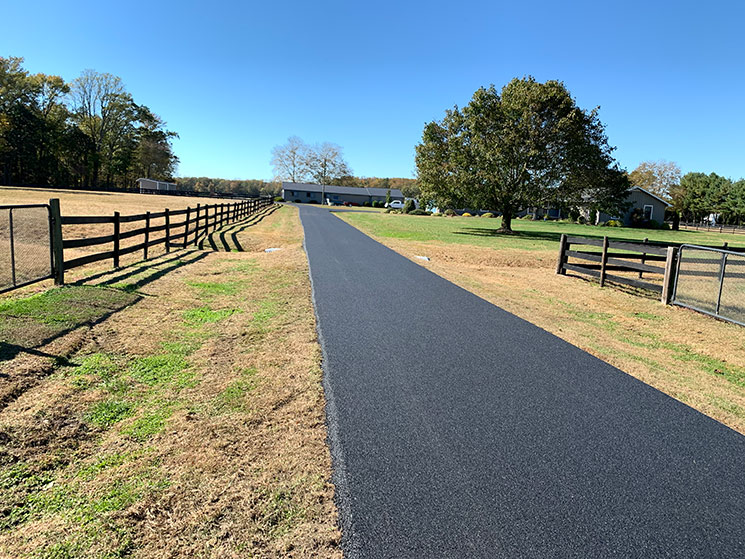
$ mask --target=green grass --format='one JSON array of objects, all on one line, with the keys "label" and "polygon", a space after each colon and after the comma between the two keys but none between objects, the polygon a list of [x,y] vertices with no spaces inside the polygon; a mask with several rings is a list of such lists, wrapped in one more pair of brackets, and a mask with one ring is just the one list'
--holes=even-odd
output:
[{"label": "green grass", "polygon": [[190,366],[184,356],[176,353],[166,353],[164,354],[151,355],[135,358],[131,363],[128,370],[131,377],[138,381],[150,386],[167,383],[173,380],[183,371]]},{"label": "green grass", "polygon": [[175,406],[175,402],[157,402],[153,407],[155,408],[149,410],[139,417],[127,428],[123,430],[123,433],[140,442],[144,442],[154,435],[159,433],[164,429],[167,419],[171,417],[174,411]]},{"label": "green grass", "polygon": [[257,372],[254,368],[243,370],[240,379],[231,383],[221,392],[216,396],[214,404],[218,412],[247,411],[246,402],[246,394],[256,388],[256,383],[255,376]]},{"label": "green grass", "polygon": [[367,233],[380,237],[424,242],[433,241],[450,244],[458,244],[526,250],[555,250],[561,234],[600,238],[604,236],[617,240],[641,241],[645,238],[657,242],[720,245],[726,241],[732,246],[743,246],[743,240],[721,234],[692,231],[673,231],[621,228],[599,227],[562,222],[521,220],[512,220],[513,235],[504,235],[496,232],[501,225],[501,218],[493,219],[470,217],[436,218],[424,216],[411,216],[399,214],[369,213],[348,213],[336,213],[340,218]]},{"label": "green grass", "polygon": [[216,323],[236,313],[241,312],[239,309],[228,309],[214,310],[206,306],[187,310],[182,314],[184,321],[188,326],[197,327],[204,324]]},{"label": "green grass", "polygon": [[132,414],[134,406],[131,402],[115,399],[110,399],[95,404],[88,412],[85,417],[86,421],[98,427],[104,428],[108,428]]},{"label": "green grass", "polygon": [[240,286],[240,282],[207,282],[185,281],[186,284],[198,290],[202,296],[209,297],[228,295],[233,295],[238,292]]}]

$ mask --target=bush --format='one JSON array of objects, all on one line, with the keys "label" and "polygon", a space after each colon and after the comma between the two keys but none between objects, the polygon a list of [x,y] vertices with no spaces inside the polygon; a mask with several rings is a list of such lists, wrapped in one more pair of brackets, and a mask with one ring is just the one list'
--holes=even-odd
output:
[{"label": "bush", "polygon": [[444,214],[442,212],[438,212],[436,213],[435,213],[430,214],[434,217],[443,217]]},{"label": "bush", "polygon": [[403,213],[407,214],[416,209],[416,205],[414,200],[413,199],[409,199],[405,201],[403,208]]},{"label": "bush", "polygon": [[482,218],[494,218],[497,217],[493,214],[489,212],[488,212],[481,215]]},{"label": "bush", "polygon": [[446,209],[443,215],[446,216],[451,217],[457,215],[457,213],[452,209]]},{"label": "bush", "polygon": [[661,224],[658,221],[654,220],[649,220],[647,224],[647,227],[653,229],[659,229],[661,228]]},{"label": "bush", "polygon": [[297,203],[302,203],[302,200],[298,199],[295,199],[294,202]]},{"label": "bush", "polygon": [[421,209],[415,209],[411,211],[410,210],[409,215],[431,215],[431,213]]},{"label": "bush", "polygon": [[473,215],[468,212],[463,212],[465,213],[461,214],[461,217],[473,217],[471,216]]},{"label": "bush", "polygon": [[384,207],[384,203],[376,200],[372,202],[372,207],[376,208],[380,207]]},{"label": "bush", "polygon": [[369,201],[364,201],[362,205],[365,207],[371,207],[371,205]]},{"label": "bush", "polygon": [[622,221],[612,219],[608,221],[603,225],[610,227],[622,227],[623,225]]},{"label": "bush", "polygon": [[280,196],[275,196],[273,199],[274,202],[284,202],[284,199]]},{"label": "bush", "polygon": [[585,217],[580,215],[577,219],[575,223],[583,225],[587,223],[587,221]]},{"label": "bush", "polygon": [[316,200],[311,200],[307,203],[314,204],[318,204],[320,203]]}]

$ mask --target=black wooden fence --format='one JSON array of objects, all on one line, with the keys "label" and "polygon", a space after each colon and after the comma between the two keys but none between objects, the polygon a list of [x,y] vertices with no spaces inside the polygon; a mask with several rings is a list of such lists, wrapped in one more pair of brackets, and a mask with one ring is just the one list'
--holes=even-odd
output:
[{"label": "black wooden fence", "polygon": [[[121,256],[142,251],[142,259],[147,259],[152,248],[164,243],[166,253],[175,248],[182,249],[191,244],[196,246],[200,240],[221,227],[241,220],[272,204],[272,197],[263,197],[235,202],[197,206],[175,211],[149,212],[133,215],[123,215],[115,211],[112,216],[59,216],[59,203],[51,200],[54,259],[54,276],[56,284],[64,284],[65,271],[91,263],[110,259],[114,268],[120,267]],[[63,239],[62,225],[111,225],[111,234],[73,239]],[[64,249],[72,249],[103,246],[111,244],[112,249],[67,259],[64,255]],[[123,247],[121,241],[138,237],[141,242]],[[122,232],[122,224],[134,223],[142,226]],[[152,223],[162,220],[161,224]],[[153,236],[162,232],[162,236]]]}]

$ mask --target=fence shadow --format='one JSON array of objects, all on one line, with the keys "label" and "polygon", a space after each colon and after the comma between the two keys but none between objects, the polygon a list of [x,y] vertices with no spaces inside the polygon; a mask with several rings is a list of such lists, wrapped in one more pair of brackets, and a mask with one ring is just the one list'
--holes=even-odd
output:
[{"label": "fence shadow", "polygon": [[[174,255],[166,255],[120,269],[101,273],[72,283],[68,287],[71,297],[61,302],[54,302],[54,311],[56,315],[63,314],[68,318],[63,321],[45,323],[42,316],[13,316],[12,310],[5,316],[0,312],[0,320],[16,322],[10,325],[10,330],[17,332],[16,339],[11,335],[0,342],[0,363],[11,360],[22,353],[55,359],[64,363],[65,357],[42,351],[38,349],[58,339],[83,326],[91,327],[102,322],[123,309],[137,303],[147,295],[138,292],[145,286],[182,267],[199,261],[206,257],[207,253],[195,251]],[[91,292],[81,292],[79,297],[75,297],[75,288],[99,288],[105,290],[104,294],[96,291],[96,297],[91,298]],[[24,343],[23,336],[29,341]],[[125,281],[134,278],[130,283]]]},{"label": "fence shadow", "polygon": [[245,251],[238,239],[238,235],[247,229],[256,225],[261,222],[264,218],[275,212],[279,206],[272,205],[254,214],[244,221],[233,224],[227,227],[209,234],[205,239],[202,239],[198,245],[200,249],[211,249],[212,251],[229,252],[243,252]]}]

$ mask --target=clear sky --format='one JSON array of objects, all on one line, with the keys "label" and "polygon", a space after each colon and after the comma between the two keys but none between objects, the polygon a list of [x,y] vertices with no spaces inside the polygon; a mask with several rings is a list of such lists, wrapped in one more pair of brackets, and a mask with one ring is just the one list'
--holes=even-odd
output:
[{"label": "clear sky", "polygon": [[745,176],[745,1],[541,1],[485,2],[325,1],[273,2],[179,1],[77,2],[4,0],[0,5],[0,56],[24,56],[26,70],[60,75],[70,81],[87,68],[120,76],[136,102],[147,105],[181,135],[173,146],[181,161],[178,175],[230,178],[271,178],[270,149],[296,134],[309,143],[328,141],[340,144],[356,176],[411,177],[415,174],[414,151],[425,122],[442,117],[446,108],[467,103],[475,89],[493,83],[500,88],[515,76],[562,80],[583,108],[598,106],[620,165],[630,171],[641,161],[663,159],[677,162],[684,171],[716,172],[736,179]]}]

